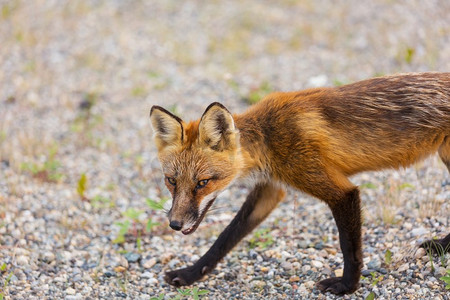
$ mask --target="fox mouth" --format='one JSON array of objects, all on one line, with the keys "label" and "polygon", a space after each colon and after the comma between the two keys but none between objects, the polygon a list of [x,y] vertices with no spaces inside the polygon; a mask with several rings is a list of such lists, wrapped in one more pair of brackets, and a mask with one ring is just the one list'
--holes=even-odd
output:
[{"label": "fox mouth", "polygon": [[204,218],[208,210],[211,206],[213,203],[215,199],[215,197],[212,199],[211,199],[201,213],[201,214],[197,219],[194,224],[190,227],[181,231],[184,235],[188,235],[191,234],[196,231],[196,230],[201,222]]}]

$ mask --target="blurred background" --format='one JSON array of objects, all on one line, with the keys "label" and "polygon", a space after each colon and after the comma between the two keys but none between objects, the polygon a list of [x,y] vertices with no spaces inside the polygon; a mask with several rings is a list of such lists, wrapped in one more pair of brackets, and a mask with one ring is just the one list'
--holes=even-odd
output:
[{"label": "blurred background", "polygon": [[[320,86],[336,86],[372,77],[402,72],[450,71],[450,1],[339,1],[322,0],[156,1],[122,0],[100,1],[38,0],[32,1],[0,0],[0,266],[2,282],[9,282],[0,294],[13,298],[46,297],[137,297],[175,292],[162,282],[163,269],[172,261],[172,268],[188,263],[193,252],[198,256],[208,247],[236,210],[246,191],[245,187],[236,187],[222,197],[224,211],[208,218],[205,225],[207,233],[175,241],[167,225],[162,207],[169,204],[152,143],[148,115],[152,104],[162,105],[186,120],[198,118],[209,103],[219,100],[233,112],[240,112],[271,91],[288,91]],[[386,198],[386,190],[393,194],[391,202],[369,213],[375,225],[398,223],[398,217],[412,214],[412,225],[419,219],[439,215],[435,228],[448,227],[448,185],[442,184],[449,177],[439,160],[432,159],[409,170],[356,177],[355,181],[367,189],[366,203]],[[333,228],[326,206],[319,206],[317,222]],[[179,247],[194,247],[194,241],[198,247],[176,261]],[[314,201],[293,193],[301,205],[317,205]],[[297,217],[291,216],[286,222],[289,234],[299,234],[290,222]],[[286,290],[265,288],[268,293],[281,296]],[[401,199],[414,199],[411,207],[405,207]],[[220,295],[212,286],[209,295]],[[322,229],[331,233],[334,229]]]}]

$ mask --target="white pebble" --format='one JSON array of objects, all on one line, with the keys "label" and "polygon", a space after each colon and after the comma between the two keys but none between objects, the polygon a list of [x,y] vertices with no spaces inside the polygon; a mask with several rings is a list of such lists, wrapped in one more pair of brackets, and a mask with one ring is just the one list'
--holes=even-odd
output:
[{"label": "white pebble", "polygon": [[311,263],[312,266],[319,269],[323,267],[323,263],[319,261],[315,260],[312,260]]}]

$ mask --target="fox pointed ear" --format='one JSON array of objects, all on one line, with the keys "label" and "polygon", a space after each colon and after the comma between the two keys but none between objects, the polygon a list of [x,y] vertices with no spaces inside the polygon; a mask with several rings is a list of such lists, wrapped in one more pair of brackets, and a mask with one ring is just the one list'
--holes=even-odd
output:
[{"label": "fox pointed ear", "polygon": [[199,140],[202,145],[207,146],[217,151],[222,151],[226,149],[231,149],[237,146],[239,134],[235,126],[234,119],[228,110],[221,104],[217,102],[214,102],[207,108],[201,118],[199,125]]},{"label": "fox pointed ear", "polygon": [[150,117],[155,141],[158,151],[169,145],[181,145],[183,141],[184,137],[183,121],[178,117],[161,107],[157,106],[152,106],[150,113]]}]

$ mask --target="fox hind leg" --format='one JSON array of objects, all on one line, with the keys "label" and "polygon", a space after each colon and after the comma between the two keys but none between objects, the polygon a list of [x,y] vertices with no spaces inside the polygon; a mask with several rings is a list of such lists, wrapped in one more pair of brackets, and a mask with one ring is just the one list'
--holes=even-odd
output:
[{"label": "fox hind leg", "polygon": [[[358,288],[362,265],[363,265],[362,254],[361,225],[362,226],[359,190],[347,178],[347,177],[336,170],[327,170],[317,164],[314,169],[314,176],[308,176],[311,174],[301,174],[297,177],[299,181],[296,187],[311,195],[320,199],[327,203],[331,210],[337,226],[339,234],[339,240],[344,260],[344,268],[342,277],[333,277],[322,280],[316,284],[317,288],[323,292],[329,292],[340,295],[345,294],[352,293]],[[300,178],[307,178],[310,180],[302,182]]]},{"label": "fox hind leg", "polygon": [[344,272],[342,277],[332,277],[321,281],[317,283],[317,287],[324,292],[330,291],[335,294],[345,294],[354,292],[358,286],[362,266],[361,223],[361,211],[359,194],[359,190],[356,188],[345,194],[341,201],[329,205],[331,209],[338,228],[340,245],[344,258]]},{"label": "fox hind leg", "polygon": [[[447,252],[450,252],[450,233],[447,236],[441,239],[435,239],[429,240],[421,244],[420,248],[421,247],[436,254],[441,255]],[[444,140],[438,151],[440,157],[446,166],[450,173],[450,136],[447,136]],[[446,180],[446,184],[450,184],[450,182]]]}]

